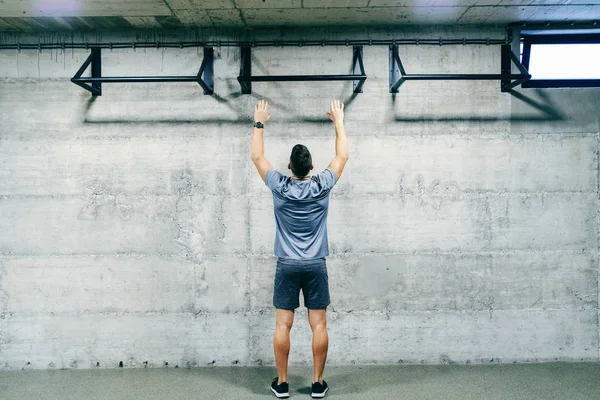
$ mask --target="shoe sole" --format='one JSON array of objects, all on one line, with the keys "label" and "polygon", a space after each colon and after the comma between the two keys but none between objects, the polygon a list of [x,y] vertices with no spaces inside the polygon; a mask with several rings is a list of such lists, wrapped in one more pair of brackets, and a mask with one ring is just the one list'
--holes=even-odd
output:
[{"label": "shoe sole", "polygon": [[289,398],[289,393],[279,393],[271,387],[271,391],[274,393],[277,398]]},{"label": "shoe sole", "polygon": [[325,395],[328,390],[328,388],[326,388],[323,393],[312,393],[312,395],[310,395],[314,398],[321,398],[325,397]]}]

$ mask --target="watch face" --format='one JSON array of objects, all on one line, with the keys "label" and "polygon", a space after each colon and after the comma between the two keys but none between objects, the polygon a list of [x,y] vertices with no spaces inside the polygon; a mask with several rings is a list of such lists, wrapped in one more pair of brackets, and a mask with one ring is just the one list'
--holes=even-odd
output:
[{"label": "watch face", "polygon": [[257,122],[253,125],[258,128],[263,128],[264,126],[261,122]]}]

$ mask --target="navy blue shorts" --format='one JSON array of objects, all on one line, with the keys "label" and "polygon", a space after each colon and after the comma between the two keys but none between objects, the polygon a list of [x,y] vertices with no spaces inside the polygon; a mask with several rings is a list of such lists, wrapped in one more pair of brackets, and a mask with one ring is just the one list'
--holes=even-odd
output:
[{"label": "navy blue shorts", "polygon": [[299,307],[299,295],[301,289],[304,297],[304,305],[309,309],[325,309],[330,304],[330,300],[327,271],[325,258],[309,260],[295,260],[278,258],[275,277],[274,286],[273,304],[275,308],[295,311],[294,310]]}]

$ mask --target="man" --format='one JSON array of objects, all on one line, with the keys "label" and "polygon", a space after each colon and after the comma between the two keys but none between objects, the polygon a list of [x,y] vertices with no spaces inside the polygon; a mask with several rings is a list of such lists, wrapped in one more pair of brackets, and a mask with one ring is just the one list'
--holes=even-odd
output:
[{"label": "man", "polygon": [[327,116],[333,121],[336,132],[336,155],[327,169],[313,177],[309,174],[313,167],[311,155],[305,146],[299,144],[293,147],[288,167],[292,172],[291,178],[283,175],[274,169],[264,155],[263,130],[271,115],[268,110],[268,104],[263,100],[256,104],[254,118],[255,122],[251,146],[251,157],[261,177],[272,192],[276,225],[274,253],[278,258],[274,286],[273,304],[276,309],[276,326],[274,338],[274,350],[278,376],[271,384],[271,389],[277,398],[289,398],[289,390],[287,370],[290,347],[290,331],[293,323],[295,309],[299,307],[299,292],[303,292],[304,304],[308,310],[308,319],[313,333],[312,344],[314,367],[312,390],[312,398],[323,398],[329,388],[322,378],[328,349],[328,336],[326,326],[326,308],[330,302],[327,271],[325,258],[328,254],[327,220],[330,191],[340,177],[348,158],[348,144],[343,122],[344,105],[337,100],[332,101]]}]

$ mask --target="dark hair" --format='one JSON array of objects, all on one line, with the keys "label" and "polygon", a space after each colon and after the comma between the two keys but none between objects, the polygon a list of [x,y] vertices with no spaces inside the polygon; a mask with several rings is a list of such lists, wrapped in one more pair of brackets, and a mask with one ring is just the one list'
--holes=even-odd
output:
[{"label": "dark hair", "polygon": [[304,145],[298,144],[293,147],[292,152],[290,157],[291,169],[294,174],[295,175],[300,178],[304,177],[308,174],[311,169],[312,159],[311,155],[308,149]]}]

